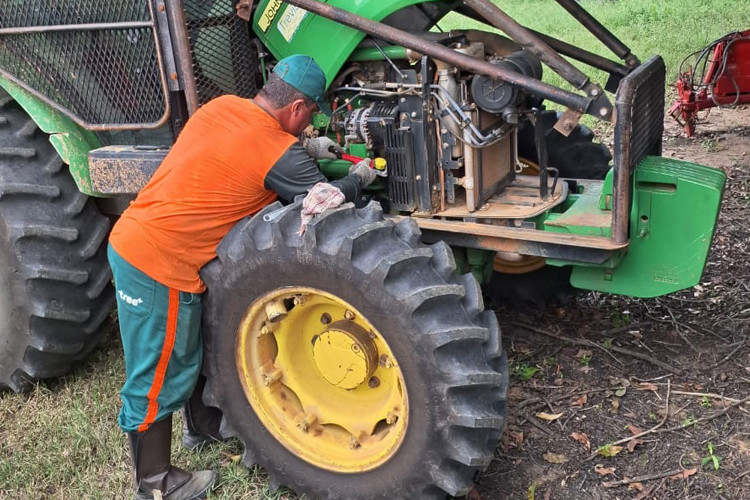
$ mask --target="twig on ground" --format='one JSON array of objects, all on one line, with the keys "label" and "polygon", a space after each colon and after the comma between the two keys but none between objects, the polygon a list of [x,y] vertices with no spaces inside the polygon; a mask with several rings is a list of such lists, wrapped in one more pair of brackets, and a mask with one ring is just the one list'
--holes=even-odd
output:
[{"label": "twig on ground", "polygon": [[739,351],[739,350],[746,345],[747,336],[745,336],[730,353],[721,360],[713,365],[702,369],[702,371],[708,371],[714,369],[718,367],[727,361]]},{"label": "twig on ground", "polygon": [[525,420],[530,423],[538,429],[542,431],[546,434],[550,436],[554,436],[554,433],[545,427],[535,420],[535,418],[530,415],[526,414],[525,414],[521,417]]},{"label": "twig on ground", "polygon": [[[726,401],[733,403],[740,401],[736,399],[712,393],[684,392],[686,391],[673,391],[673,394],[691,396],[700,397],[704,397]],[[750,401],[743,403],[750,406]]]},{"label": "twig on ground", "polygon": [[[609,444],[609,446],[614,446],[626,443],[644,436],[655,433],[658,429],[664,425],[669,415],[669,404],[671,389],[671,382],[668,378],[667,385],[667,392],[665,402],[665,409],[664,416],[660,422],[652,428],[627,438],[622,439]],[[598,456],[598,449],[587,458],[582,461],[586,462],[589,461]]]},{"label": "twig on ground", "polygon": [[673,476],[684,471],[681,468],[668,471],[654,474],[646,475],[623,479],[618,481],[604,482],[601,484],[606,488],[613,488],[637,482],[650,481],[648,480],[660,479]]},{"label": "twig on ground", "polygon": [[619,363],[622,364],[620,360],[613,356],[609,351],[613,351],[618,353],[623,354],[643,360],[668,371],[675,374],[681,375],[683,371],[659,360],[647,355],[635,351],[612,345],[608,349],[592,341],[584,339],[575,339],[543,330],[524,323],[514,322],[514,326],[536,333],[549,336],[576,345],[581,345],[591,347],[595,347],[602,350]]},{"label": "twig on ground", "polygon": [[[750,401],[750,395],[740,400],[736,400],[732,403],[723,409],[705,417],[702,417],[694,421],[692,421],[690,425],[692,426],[712,420],[721,416],[725,414],[732,408],[745,404]],[[682,430],[685,426],[677,426],[661,430],[660,432],[670,432],[678,430]]]}]

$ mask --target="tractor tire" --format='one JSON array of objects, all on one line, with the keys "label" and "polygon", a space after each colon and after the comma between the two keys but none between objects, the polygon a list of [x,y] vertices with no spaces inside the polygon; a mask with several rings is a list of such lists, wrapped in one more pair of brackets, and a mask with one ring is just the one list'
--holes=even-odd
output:
[{"label": "tractor tire", "polygon": [[262,217],[282,207],[276,202],[254,217],[239,223],[217,248],[218,258],[207,265],[201,274],[208,287],[204,305],[204,372],[208,379],[204,402],[223,411],[222,435],[239,438],[245,447],[243,462],[248,467],[258,464],[268,471],[272,488],[283,485],[315,499],[398,498],[439,498],[467,494],[475,474],[488,466],[505,427],[508,371],[496,317],[491,311],[484,311],[479,285],[471,275],[457,276],[452,253],[446,244],[421,245],[417,225],[409,219],[396,223],[384,219],[380,206],[373,203],[359,210],[348,204],[317,217],[299,237],[300,206],[293,206],[268,223]]},{"label": "tractor tire", "polygon": [[[488,296],[492,302],[516,308],[524,307],[530,304],[542,309],[552,302],[567,303],[576,293],[569,281],[572,270],[571,266],[559,267],[544,265],[544,258],[529,257],[520,262],[511,262],[495,261],[495,270],[487,287]],[[603,180],[610,168],[611,154],[603,144],[593,142],[594,134],[588,127],[579,124],[567,138],[555,130],[554,126],[560,116],[557,112],[549,110],[541,114],[548,153],[548,166],[557,168],[561,178]],[[537,164],[538,160],[534,136],[534,127],[527,123],[518,133],[518,156]],[[522,272],[524,267],[530,271]]]},{"label": "tractor tire", "polygon": [[38,379],[60,376],[68,372],[72,363],[85,357],[99,341],[114,305],[114,295],[110,284],[111,274],[104,251],[110,222],[99,214],[92,201],[81,193],[45,134],[12,98],[0,90],[0,391],[9,389],[18,392],[30,390]]},{"label": "tractor tire", "polygon": [[[562,178],[572,178],[598,180],[603,180],[610,168],[609,163],[612,158],[610,151],[602,144],[593,141],[595,135],[587,126],[578,124],[567,138],[553,128],[560,116],[558,112],[548,110],[543,112],[541,116],[548,153],[548,166],[557,168]],[[518,156],[538,164],[538,157],[536,149],[534,127],[527,121],[518,134]]]}]

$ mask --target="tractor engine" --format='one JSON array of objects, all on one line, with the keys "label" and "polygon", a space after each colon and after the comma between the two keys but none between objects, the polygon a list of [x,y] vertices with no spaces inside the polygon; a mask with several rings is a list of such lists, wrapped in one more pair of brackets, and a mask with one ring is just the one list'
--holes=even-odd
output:
[{"label": "tractor engine", "polygon": [[[471,212],[476,211],[491,197],[514,179],[517,165],[516,134],[520,116],[529,111],[534,101],[505,82],[461,71],[455,67],[397,47],[375,47],[359,48],[331,86],[334,112],[326,132],[349,149],[366,150],[369,155],[384,158],[387,163],[388,175],[385,181],[385,192],[392,210],[423,215],[436,215],[455,205]],[[481,33],[486,42],[471,39],[465,34],[452,34],[439,41],[465,54],[540,79],[542,70],[540,62],[528,52],[497,42],[496,35]]]}]

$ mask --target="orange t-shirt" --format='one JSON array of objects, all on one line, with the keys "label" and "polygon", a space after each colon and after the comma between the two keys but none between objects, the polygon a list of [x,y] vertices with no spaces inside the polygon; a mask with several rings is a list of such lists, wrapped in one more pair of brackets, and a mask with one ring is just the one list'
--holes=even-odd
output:
[{"label": "orange t-shirt", "polygon": [[201,267],[216,256],[216,248],[221,240],[238,221],[257,212],[277,198],[276,193],[264,187],[264,181],[269,170],[297,139],[284,131],[278,122],[250,100],[228,95],[217,98],[200,108],[189,120],[169,153],[152,178],[125,212],[112,230],[110,242],[117,253],[135,267],[162,284],[187,292],[198,293],[206,289],[198,274]]}]

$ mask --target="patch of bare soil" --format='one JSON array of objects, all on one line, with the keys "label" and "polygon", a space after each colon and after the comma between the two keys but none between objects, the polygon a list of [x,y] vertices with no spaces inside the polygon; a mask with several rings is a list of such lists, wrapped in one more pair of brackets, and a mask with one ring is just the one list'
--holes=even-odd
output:
[{"label": "patch of bare soil", "polygon": [[707,122],[698,124],[696,137],[689,139],[671,117],[666,120],[664,155],[720,168],[729,175],[720,218],[706,271],[700,286],[657,299],[634,299],[595,293],[580,294],[572,303],[542,312],[498,310],[511,369],[511,381],[508,430],[489,470],[479,478],[474,498],[558,500],[597,499],[750,499],[750,267],[750,108],[712,111]]}]

